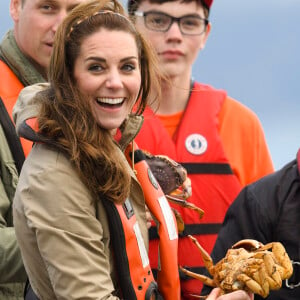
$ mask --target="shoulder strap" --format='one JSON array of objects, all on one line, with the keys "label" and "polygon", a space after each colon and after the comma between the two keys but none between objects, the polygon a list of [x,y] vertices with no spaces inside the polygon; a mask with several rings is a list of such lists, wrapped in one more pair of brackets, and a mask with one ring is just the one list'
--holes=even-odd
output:
[{"label": "shoulder strap", "polygon": [[20,172],[25,159],[24,153],[21,144],[20,140],[16,133],[14,124],[13,123],[9,115],[1,98],[0,96],[0,124],[2,125],[8,144],[16,165],[17,170],[20,175]]}]

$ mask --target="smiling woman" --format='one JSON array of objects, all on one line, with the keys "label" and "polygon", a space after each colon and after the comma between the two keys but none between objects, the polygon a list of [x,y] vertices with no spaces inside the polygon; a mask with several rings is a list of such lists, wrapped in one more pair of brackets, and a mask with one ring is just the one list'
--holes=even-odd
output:
[{"label": "smiling woman", "polygon": [[[26,269],[33,291],[39,299],[118,299],[122,295],[128,299],[134,299],[133,295],[158,295],[158,289],[152,275],[147,254],[148,243],[144,194],[123,152],[133,140],[142,125],[142,113],[149,100],[155,100],[160,77],[155,57],[148,45],[125,14],[121,5],[115,0],[94,0],[78,6],[71,11],[56,33],[49,69],[49,86],[38,85],[25,88],[21,93],[19,101],[31,101],[24,106],[19,102],[15,111],[17,127],[22,134],[37,141],[23,167],[14,200],[15,231]],[[33,126],[24,131],[20,130],[30,116],[36,118],[37,130],[32,134]],[[136,276],[130,277],[130,267]],[[112,233],[121,234],[120,240]],[[131,261],[132,257],[136,260],[132,267]],[[129,264],[120,263],[123,258]],[[174,282],[180,281],[175,275]],[[174,260],[177,268],[177,255]],[[138,280],[138,286],[133,284]]]}]

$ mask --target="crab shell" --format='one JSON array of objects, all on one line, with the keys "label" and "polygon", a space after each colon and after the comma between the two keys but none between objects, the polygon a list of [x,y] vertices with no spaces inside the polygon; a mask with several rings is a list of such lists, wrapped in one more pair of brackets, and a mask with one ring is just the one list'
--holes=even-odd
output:
[{"label": "crab shell", "polygon": [[232,248],[228,250],[226,256],[215,265],[207,252],[205,251],[194,237],[189,236],[199,249],[204,261],[206,267],[213,278],[212,279],[203,275],[193,273],[183,268],[180,269],[187,275],[200,280],[205,284],[214,287],[220,287],[224,293],[226,293],[241,289],[255,293],[265,297],[269,294],[270,290],[275,290],[281,288],[282,280],[289,278],[293,272],[292,264],[282,244],[278,242],[270,243],[265,245],[255,240],[248,239],[237,242]]}]

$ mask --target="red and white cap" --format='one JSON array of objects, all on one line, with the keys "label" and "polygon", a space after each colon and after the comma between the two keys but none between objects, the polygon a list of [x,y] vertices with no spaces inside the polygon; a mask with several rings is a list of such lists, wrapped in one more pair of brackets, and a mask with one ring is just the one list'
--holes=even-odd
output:
[{"label": "red and white cap", "polygon": [[210,9],[210,8],[212,4],[213,0],[203,0],[208,8]]}]

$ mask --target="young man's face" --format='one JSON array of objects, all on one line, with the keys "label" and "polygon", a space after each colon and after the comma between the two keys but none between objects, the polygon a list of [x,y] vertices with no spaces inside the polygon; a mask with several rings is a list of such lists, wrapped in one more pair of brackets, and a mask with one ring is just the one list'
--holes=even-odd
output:
[{"label": "young man's face", "polygon": [[48,67],[53,46],[54,35],[59,25],[70,10],[80,3],[86,0],[11,0],[10,7],[10,13],[14,23],[14,32],[17,43],[21,50],[30,61],[34,64],[38,71],[45,75]]},{"label": "young man's face", "polygon": [[[147,28],[147,24],[145,24],[144,17],[136,16],[136,25],[149,39],[156,51],[159,57],[160,63],[167,76],[171,77],[185,74],[189,76],[193,64],[197,57],[198,52],[204,47],[210,30],[210,24],[206,27],[206,31],[201,34],[195,35],[191,35],[183,34],[176,20],[166,32],[150,30],[152,29]],[[161,12],[174,17],[179,18],[185,16],[198,16],[205,19],[204,9],[194,1],[189,3],[183,3],[179,1],[166,2],[162,4],[151,3],[148,1],[143,1],[136,11],[145,13],[150,11]],[[186,28],[193,24],[193,19],[191,19],[191,23],[188,18],[187,21],[182,23],[182,27],[186,26]],[[164,22],[164,20],[154,18],[152,22],[158,26]]]}]

